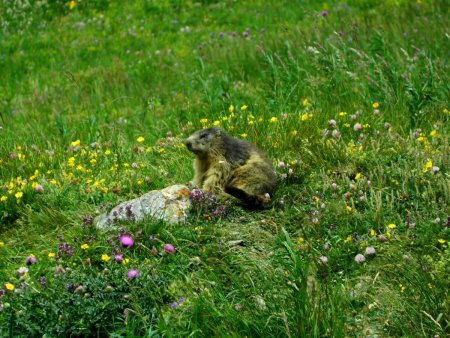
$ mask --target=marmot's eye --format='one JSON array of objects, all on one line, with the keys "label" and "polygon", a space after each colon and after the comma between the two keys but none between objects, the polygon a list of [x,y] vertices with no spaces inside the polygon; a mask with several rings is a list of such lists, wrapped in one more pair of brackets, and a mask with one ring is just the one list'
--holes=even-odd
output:
[{"label": "marmot's eye", "polygon": [[204,133],[200,134],[200,139],[203,139],[207,137],[207,133]]}]

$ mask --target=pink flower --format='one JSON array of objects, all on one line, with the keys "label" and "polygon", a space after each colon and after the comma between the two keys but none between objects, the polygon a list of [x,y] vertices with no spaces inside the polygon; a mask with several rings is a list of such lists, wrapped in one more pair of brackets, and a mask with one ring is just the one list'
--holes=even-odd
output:
[{"label": "pink flower", "polygon": [[323,265],[327,264],[328,260],[329,259],[325,256],[321,256],[319,259],[319,263],[323,264]]},{"label": "pink flower", "polygon": [[365,250],[365,254],[368,256],[370,256],[375,255],[376,251],[374,247],[367,247]]},{"label": "pink flower", "polygon": [[127,247],[131,247],[134,243],[133,239],[128,235],[123,235],[121,236],[120,237],[120,241],[123,246]]},{"label": "pink flower", "polygon": [[25,263],[28,265],[31,265],[36,263],[37,262],[36,258],[32,255],[29,255],[26,259]]},{"label": "pink flower", "polygon": [[355,262],[357,262],[359,264],[363,263],[365,260],[365,256],[361,254],[357,254],[355,257]]},{"label": "pink flower", "polygon": [[130,278],[130,280],[139,276],[139,271],[135,269],[130,269],[129,271],[128,269],[127,276],[129,280]]},{"label": "pink flower", "polygon": [[123,262],[123,258],[122,255],[118,254],[117,253],[114,257],[116,262],[118,263],[122,263]]},{"label": "pink flower", "polygon": [[35,188],[35,191],[38,193],[40,193],[44,191],[44,189],[42,185],[38,184]]},{"label": "pink flower", "polygon": [[360,123],[356,123],[353,128],[356,132],[357,131],[361,130],[362,127]]},{"label": "pink flower", "polygon": [[168,244],[165,244],[163,249],[166,253],[171,254],[175,252],[175,248],[170,244],[166,243]]}]

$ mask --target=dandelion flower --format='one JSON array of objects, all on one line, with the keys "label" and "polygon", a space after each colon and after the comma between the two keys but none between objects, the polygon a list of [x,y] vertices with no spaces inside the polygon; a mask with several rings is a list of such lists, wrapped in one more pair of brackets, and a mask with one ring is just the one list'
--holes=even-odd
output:
[{"label": "dandelion flower", "polygon": [[396,228],[396,224],[390,223],[392,224],[388,224],[388,228],[392,229]]},{"label": "dandelion flower", "polygon": [[6,289],[6,290],[10,291],[13,291],[15,287],[14,286],[14,285],[8,282],[4,284],[4,285]]},{"label": "dandelion flower", "polygon": [[234,111],[234,106],[232,105],[230,105],[228,109],[230,113],[233,113]]},{"label": "dandelion flower", "polygon": [[437,131],[436,130],[432,130],[430,133],[430,136],[433,137],[437,135]]},{"label": "dandelion flower", "polygon": [[378,102],[374,102],[372,105],[373,108],[375,109],[379,108],[379,103]]},{"label": "dandelion flower", "polygon": [[85,250],[89,249],[89,245],[85,243],[86,244],[82,244],[81,247],[80,245],[81,249]]},{"label": "dandelion flower", "polygon": [[145,141],[144,137],[140,136],[141,137],[138,137],[136,141],[139,143],[141,143]]},{"label": "dandelion flower", "polygon": [[270,123],[274,123],[277,122],[278,118],[277,120],[277,117],[271,117],[269,120]]},{"label": "dandelion flower", "polygon": [[74,7],[75,9],[76,4],[77,3],[73,0],[69,2],[69,8],[71,11]]}]

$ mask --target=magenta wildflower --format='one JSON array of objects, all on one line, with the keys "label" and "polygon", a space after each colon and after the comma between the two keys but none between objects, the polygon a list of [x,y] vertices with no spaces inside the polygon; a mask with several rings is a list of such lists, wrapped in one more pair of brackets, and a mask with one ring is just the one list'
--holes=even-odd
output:
[{"label": "magenta wildflower", "polygon": [[130,235],[123,235],[121,236],[120,237],[120,241],[123,246],[127,247],[131,247],[134,243],[134,242]]},{"label": "magenta wildflower", "polygon": [[38,193],[40,193],[44,191],[44,189],[42,185],[38,184],[35,188],[35,191]]},{"label": "magenta wildflower", "polygon": [[29,255],[26,259],[25,263],[28,265],[31,265],[36,263],[37,262],[36,258],[32,255]]},{"label": "magenta wildflower", "polygon": [[130,278],[130,280],[135,278],[139,276],[139,271],[135,269],[130,269],[129,271],[128,269],[127,276],[129,280]]},{"label": "magenta wildflower", "polygon": [[362,127],[360,123],[356,123],[353,128],[356,132],[357,131],[361,130]]},{"label": "magenta wildflower", "polygon": [[169,243],[165,244],[163,249],[164,251],[165,252],[169,254],[171,254],[175,252],[175,248],[170,244]]},{"label": "magenta wildflower", "polygon": [[121,254],[116,254],[114,257],[114,258],[117,263],[121,263],[123,262],[123,258]]},{"label": "magenta wildflower", "polygon": [[324,10],[321,12],[321,16],[326,17],[328,15],[328,11]]}]

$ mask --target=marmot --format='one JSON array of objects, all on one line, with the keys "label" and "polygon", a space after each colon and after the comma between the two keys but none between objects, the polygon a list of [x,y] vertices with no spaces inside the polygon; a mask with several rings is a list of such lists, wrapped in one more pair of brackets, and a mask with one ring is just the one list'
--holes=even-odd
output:
[{"label": "marmot", "polygon": [[218,195],[233,196],[249,207],[264,207],[268,201],[276,186],[277,176],[269,160],[263,152],[248,141],[231,137],[222,129],[214,127],[197,131],[184,141],[187,149],[196,155],[194,162],[194,174],[193,184],[204,191],[211,191]]}]

